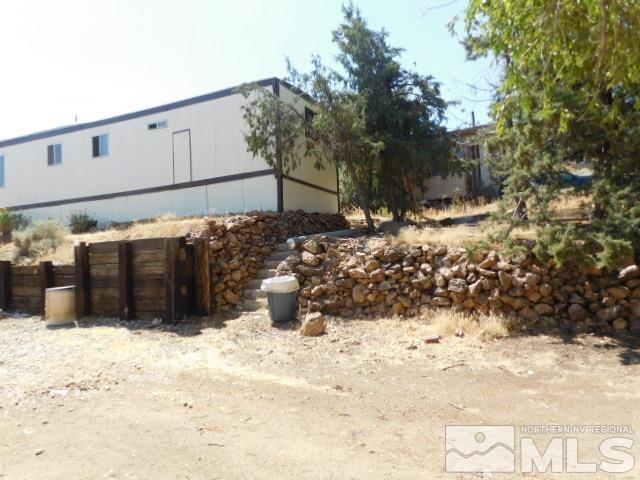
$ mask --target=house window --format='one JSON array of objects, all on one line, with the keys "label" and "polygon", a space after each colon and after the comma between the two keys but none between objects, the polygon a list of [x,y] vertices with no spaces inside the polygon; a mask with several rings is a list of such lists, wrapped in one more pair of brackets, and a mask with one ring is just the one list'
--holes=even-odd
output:
[{"label": "house window", "polygon": [[306,137],[310,137],[312,132],[312,126],[313,120],[315,116],[315,112],[307,107],[305,107],[305,135]]},{"label": "house window", "polygon": [[0,187],[5,187],[5,157],[2,155],[0,155]]},{"label": "house window", "polygon": [[92,137],[92,153],[94,158],[101,157],[109,155],[109,138],[108,134],[105,134]]},{"label": "house window", "polygon": [[153,130],[165,128],[169,125],[168,124],[166,120],[150,123],[148,125],[148,130]]},{"label": "house window", "polygon": [[53,165],[57,165],[62,163],[62,144],[54,144],[52,145],[48,145],[47,150],[47,165],[51,166]]}]

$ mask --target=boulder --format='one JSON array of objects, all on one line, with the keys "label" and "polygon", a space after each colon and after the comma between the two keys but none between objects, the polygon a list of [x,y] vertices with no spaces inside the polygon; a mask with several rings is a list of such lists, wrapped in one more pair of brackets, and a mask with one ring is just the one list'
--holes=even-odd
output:
[{"label": "boulder", "polygon": [[618,275],[618,279],[622,281],[627,281],[635,278],[640,277],[640,267],[634,264],[620,270]]},{"label": "boulder", "polygon": [[403,303],[399,302],[395,302],[394,304],[393,302],[392,308],[393,314],[397,315],[401,315],[404,313],[405,309]]},{"label": "boulder", "polygon": [[534,303],[538,302],[542,297],[542,296],[539,291],[535,290],[525,290],[525,296],[530,302]]},{"label": "boulder", "polygon": [[301,255],[301,259],[304,264],[314,267],[320,264],[321,260],[320,258],[313,254],[307,251],[303,251]]},{"label": "boulder", "polygon": [[460,293],[464,293],[467,289],[467,285],[465,279],[455,278],[449,281],[447,289],[451,292]]},{"label": "boulder", "polygon": [[310,253],[315,255],[316,254],[321,253],[321,248],[317,241],[313,239],[308,239],[310,240],[305,241],[301,246],[303,250]]},{"label": "boulder", "polygon": [[347,273],[348,273],[349,277],[353,279],[363,279],[368,278],[368,275],[363,268],[351,268],[353,269],[349,269]]},{"label": "boulder", "polygon": [[629,288],[620,286],[615,286],[607,288],[607,293],[617,300],[622,300],[626,298],[630,295],[631,292],[630,292]]},{"label": "boulder", "polygon": [[488,278],[493,278],[497,277],[498,273],[492,270],[486,269],[479,267],[477,267],[477,272],[481,275]]},{"label": "boulder", "polygon": [[367,295],[370,291],[365,286],[361,284],[357,284],[352,291],[352,300],[357,304],[363,304],[367,302]]},{"label": "boulder", "polygon": [[538,303],[540,304],[536,304],[533,308],[537,314],[542,316],[551,315],[554,313],[554,308],[550,305],[543,303]]},{"label": "boulder", "polygon": [[432,298],[432,305],[437,306],[443,307],[450,306],[452,302],[450,298],[446,297],[439,297],[437,296]]},{"label": "boulder", "polygon": [[316,336],[320,335],[324,333],[326,329],[326,320],[324,315],[320,312],[310,312],[312,313],[307,313],[302,321],[300,331],[301,335],[306,336]]},{"label": "boulder", "polygon": [[540,293],[543,297],[545,297],[549,296],[552,292],[552,287],[551,285],[547,283],[542,283],[544,284],[541,284],[539,289]]},{"label": "boulder", "polygon": [[327,288],[323,285],[318,285],[313,288],[310,293],[312,297],[317,298],[321,297],[321,296],[325,295]]},{"label": "boulder", "polygon": [[622,318],[617,318],[612,321],[612,325],[614,330],[619,331],[627,330],[628,325],[628,321],[626,319]]},{"label": "boulder", "polygon": [[524,283],[527,285],[536,285],[540,283],[542,279],[541,275],[537,273],[530,272],[526,272],[524,276]]},{"label": "boulder", "polygon": [[614,306],[612,307],[604,308],[596,312],[596,316],[600,319],[604,321],[611,321],[616,318],[622,316],[623,312],[623,308],[619,306]]},{"label": "boulder", "polygon": [[379,268],[370,272],[369,276],[369,280],[374,283],[379,283],[385,280],[386,276],[385,275],[384,270]]},{"label": "boulder", "polygon": [[301,264],[296,267],[296,271],[306,277],[310,278],[316,276],[322,276],[324,273],[324,268],[320,267],[311,267],[305,264]]},{"label": "boulder", "polygon": [[479,280],[468,286],[469,294],[473,297],[474,297],[481,293],[483,288],[482,282],[483,281]]},{"label": "boulder", "polygon": [[503,270],[498,271],[498,276],[500,284],[500,285],[504,290],[508,290],[511,288],[512,282],[512,276],[507,272]]},{"label": "boulder", "polygon": [[367,261],[364,267],[365,272],[370,273],[371,273],[376,270],[380,269],[380,263],[378,260],[374,259],[369,259],[371,260]]},{"label": "boulder", "polygon": [[240,298],[238,294],[234,293],[231,289],[226,289],[223,293],[223,297],[227,303],[231,304],[235,304],[239,302]]}]

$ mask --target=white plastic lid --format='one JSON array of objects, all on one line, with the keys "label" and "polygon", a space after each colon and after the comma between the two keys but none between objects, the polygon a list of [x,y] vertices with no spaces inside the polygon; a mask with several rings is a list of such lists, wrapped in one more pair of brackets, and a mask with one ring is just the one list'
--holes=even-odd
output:
[{"label": "white plastic lid", "polygon": [[279,277],[274,277],[263,280],[261,287],[261,289],[268,292],[277,293],[287,293],[296,292],[299,288],[299,282],[295,277],[291,276],[281,276]]}]

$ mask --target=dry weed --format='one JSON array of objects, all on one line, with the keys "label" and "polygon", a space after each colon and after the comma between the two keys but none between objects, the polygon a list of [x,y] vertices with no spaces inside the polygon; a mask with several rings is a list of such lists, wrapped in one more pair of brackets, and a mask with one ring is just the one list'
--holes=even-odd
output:
[{"label": "dry weed", "polygon": [[488,201],[485,197],[481,196],[474,199],[465,199],[461,197],[455,198],[451,204],[440,207],[427,207],[420,213],[420,217],[433,219],[454,218],[464,216],[478,215],[491,213],[497,211],[498,207],[498,201]]},{"label": "dry weed", "polygon": [[435,309],[424,314],[424,318],[428,321],[433,331],[443,336],[452,336],[459,332],[463,332],[464,336],[474,337],[486,341],[507,337],[514,328],[514,322],[513,318],[500,316],[493,314],[475,316],[467,313],[450,309]]},{"label": "dry weed", "polygon": [[49,260],[59,263],[73,263],[73,255],[74,245],[81,241],[86,243],[120,240],[133,240],[137,239],[182,236],[191,233],[200,231],[204,226],[203,217],[178,217],[172,214],[164,214],[149,220],[135,222],[128,226],[120,228],[113,228],[92,233],[70,234],[65,237],[64,242],[54,249],[28,258],[24,257],[16,258],[16,248],[11,244],[3,246],[0,250],[0,256],[8,260],[16,261],[21,264],[34,264],[45,260]]}]

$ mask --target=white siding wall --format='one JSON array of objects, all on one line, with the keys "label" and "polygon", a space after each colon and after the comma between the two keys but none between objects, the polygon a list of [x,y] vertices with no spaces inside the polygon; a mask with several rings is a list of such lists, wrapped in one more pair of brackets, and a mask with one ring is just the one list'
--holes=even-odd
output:
[{"label": "white siding wall", "polygon": [[[241,109],[244,99],[240,94],[234,94],[153,114],[0,148],[0,155],[5,156],[5,187],[0,189],[0,206],[8,207],[126,192],[142,189],[168,186],[185,181],[184,176],[174,180],[173,132],[190,130],[191,164],[191,178],[186,181],[195,181],[270,169],[265,161],[248,153],[242,136],[246,128]],[[277,182],[272,174],[265,176],[187,188],[121,196],[106,199],[68,203],[62,205],[29,209],[24,212],[35,219],[52,217],[64,221],[72,211],[86,210],[102,222],[147,218],[164,213],[187,215],[238,213],[256,209],[277,210]],[[336,195],[285,180],[283,187],[285,209],[304,209],[310,211],[335,212],[339,209]],[[336,169],[316,170],[309,160],[291,173],[292,177],[335,191],[337,187]],[[92,158],[92,136],[109,134],[109,156]],[[47,166],[47,145],[62,143],[62,165]],[[280,93],[283,99],[293,102],[297,96],[281,84]],[[167,128],[148,130],[148,123],[166,121]],[[305,104],[301,99],[297,104],[303,111]]]},{"label": "white siding wall", "polygon": [[452,175],[445,178],[438,176],[432,177],[425,181],[425,185],[426,191],[424,197],[425,200],[434,200],[449,199],[461,195],[465,195],[465,180],[463,175]]},{"label": "white siding wall", "polygon": [[[338,200],[337,195],[323,191],[291,181],[285,180],[283,185],[284,199],[284,210],[302,209],[308,211],[314,211],[328,213],[336,213],[338,209]],[[332,165],[320,170],[315,168],[313,159],[308,159],[290,173],[291,177],[337,192],[338,186],[337,182],[338,178],[336,168]],[[280,96],[283,100],[294,104],[299,111],[303,114],[305,106],[313,110],[312,105],[299,97],[282,84],[280,90]]]},{"label": "white siding wall", "polygon": [[110,221],[121,222],[137,219],[143,219],[169,213],[181,216],[236,213],[254,210],[277,210],[276,183],[274,176],[261,177],[196,187],[95,201],[34,209],[26,211],[33,220],[51,218],[66,222],[70,213],[79,209],[86,209],[102,222]]},{"label": "white siding wall", "polygon": [[[189,129],[191,133],[192,181],[268,169],[267,162],[248,153],[242,136],[245,126],[240,108],[244,100],[241,95],[232,95],[156,114],[0,148],[0,154],[5,156],[5,187],[0,189],[0,206],[14,206],[122,192],[153,187],[165,186],[174,184],[172,132]],[[144,218],[160,213],[173,212],[180,214],[204,214],[208,211],[223,213],[258,209],[275,209],[277,200],[274,176],[268,176],[181,190],[167,191],[29,210],[25,212],[34,218],[50,217],[65,217],[70,211],[86,209],[102,221]],[[109,156],[92,158],[92,136],[109,134]],[[47,145],[62,143],[62,165],[47,166]],[[168,128],[148,130],[148,123],[167,120]]]},{"label": "white siding wall", "polygon": [[[464,175],[452,175],[446,178],[439,176],[435,176],[425,181],[426,191],[423,198],[425,200],[434,200],[451,199],[461,195],[465,195],[466,189]],[[484,148],[480,145],[480,178],[483,189],[487,189],[496,188],[496,183],[492,177],[490,169],[485,163],[486,153]]]}]

